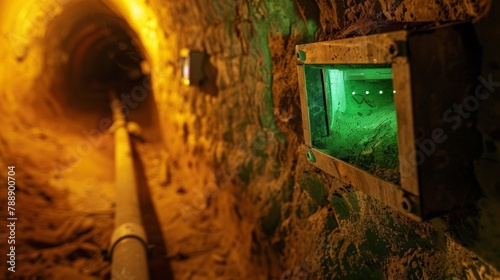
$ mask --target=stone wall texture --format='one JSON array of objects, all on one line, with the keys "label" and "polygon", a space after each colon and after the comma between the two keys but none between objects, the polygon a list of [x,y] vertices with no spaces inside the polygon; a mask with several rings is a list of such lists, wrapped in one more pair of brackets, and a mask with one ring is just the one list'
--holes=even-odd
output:
[{"label": "stone wall texture", "polygon": [[[309,165],[305,160],[294,54],[295,44],[370,34],[398,28],[426,28],[456,21],[478,21],[490,7],[490,1],[438,1],[426,0],[404,1],[346,1],[319,0],[313,1],[220,1],[209,4],[199,1],[163,5],[176,22],[175,28],[166,30],[177,34],[181,45],[206,52],[209,56],[212,88],[206,85],[198,89],[181,89],[170,92],[169,96],[183,95],[183,114],[189,115],[184,123],[176,124],[174,131],[183,131],[195,138],[189,153],[182,156],[197,158],[201,155],[213,164],[216,175],[226,179],[231,191],[238,199],[236,203],[256,226],[253,230],[269,241],[280,268],[279,276],[288,279],[492,279],[499,277],[500,245],[497,240],[500,233],[497,220],[498,180],[492,173],[499,170],[497,149],[498,139],[493,139],[498,128],[493,120],[498,116],[498,100],[482,104],[480,110],[481,119],[478,125],[489,143],[482,160],[477,162],[477,170],[486,196],[476,205],[424,223],[415,222]],[[484,76],[498,77],[497,60],[490,35],[499,32],[491,16],[477,23],[478,33],[485,49]],[[256,215],[252,213],[256,207],[265,210]],[[166,112],[165,119],[172,119],[173,112]],[[500,8],[494,3],[492,15]],[[178,138],[182,135],[170,135],[165,137]],[[170,128],[163,133],[173,133]]]}]

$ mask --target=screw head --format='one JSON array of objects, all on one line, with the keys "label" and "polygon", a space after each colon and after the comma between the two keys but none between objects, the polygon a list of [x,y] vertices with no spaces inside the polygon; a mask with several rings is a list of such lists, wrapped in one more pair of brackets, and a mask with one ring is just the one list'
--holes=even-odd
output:
[{"label": "screw head", "polygon": [[316,162],[316,159],[314,153],[310,150],[308,150],[306,154],[306,156],[308,160],[308,161],[312,162]]},{"label": "screw head", "polygon": [[299,61],[304,61],[306,58],[306,53],[302,50],[298,50],[296,54]]}]

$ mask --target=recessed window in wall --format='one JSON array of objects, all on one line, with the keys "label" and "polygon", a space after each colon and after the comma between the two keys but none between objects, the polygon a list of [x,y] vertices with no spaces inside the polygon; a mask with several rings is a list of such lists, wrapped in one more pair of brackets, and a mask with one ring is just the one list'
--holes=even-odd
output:
[{"label": "recessed window in wall", "polygon": [[465,119],[453,108],[472,108],[463,102],[482,98],[473,91],[477,87],[480,68],[480,48],[471,25],[465,24],[425,31],[402,31],[301,45],[296,46],[298,78],[306,150],[304,154],[312,165],[416,219],[426,219],[474,201],[480,193],[473,170],[473,160],[481,155],[476,129],[472,125],[475,111],[468,111]]},{"label": "recessed window in wall", "polygon": [[385,180],[398,184],[399,178],[398,144],[397,133],[397,121],[394,100],[393,76],[391,65],[307,65],[305,69],[309,116],[311,131],[312,146],[316,149],[355,166]]}]

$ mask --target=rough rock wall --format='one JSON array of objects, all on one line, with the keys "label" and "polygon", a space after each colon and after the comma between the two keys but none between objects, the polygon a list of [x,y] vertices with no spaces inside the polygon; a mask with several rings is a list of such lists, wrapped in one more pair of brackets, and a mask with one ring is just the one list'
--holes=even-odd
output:
[{"label": "rough rock wall", "polygon": [[[359,192],[309,166],[305,161],[294,58],[294,46],[300,43],[379,32],[396,27],[418,28],[420,22],[427,26],[436,26],[449,21],[475,20],[485,14],[489,1],[335,1],[319,0],[314,3],[307,1],[286,2],[234,1],[166,3],[163,7],[176,22],[173,32],[179,35],[179,45],[208,52],[209,60],[206,84],[199,88],[168,90],[167,100],[183,99],[181,107],[165,112],[164,119],[176,119],[174,114],[180,114],[179,122],[165,129],[167,142],[184,138],[190,150],[181,155],[194,161],[203,156],[213,167],[219,188],[228,188],[237,199],[237,205],[245,219],[249,220],[261,244],[266,237],[278,257],[280,269],[279,276],[288,279],[372,278],[411,279],[429,278],[490,279],[500,276],[496,268],[499,264],[498,243],[495,238],[500,230],[491,221],[496,199],[494,194],[483,199],[480,204],[425,223],[414,222]],[[488,107],[485,113],[490,120],[483,122],[485,132],[497,131],[490,124],[499,110]],[[495,165],[488,163],[489,170],[499,170]],[[495,156],[496,148],[490,148],[489,156]],[[489,178],[488,185],[494,185],[494,179]],[[493,23],[484,24],[494,30]],[[493,244],[487,250],[484,244]]]}]

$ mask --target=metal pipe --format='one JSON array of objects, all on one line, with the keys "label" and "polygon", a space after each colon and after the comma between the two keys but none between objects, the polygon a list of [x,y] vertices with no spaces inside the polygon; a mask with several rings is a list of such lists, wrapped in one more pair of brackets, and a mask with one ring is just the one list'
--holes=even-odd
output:
[{"label": "metal pipe", "polygon": [[115,228],[111,240],[110,250],[108,250],[112,265],[112,279],[120,280],[137,279],[145,280],[149,279],[149,275],[147,259],[148,253],[148,248],[146,236],[142,223],[141,215],[137,191],[137,184],[132,153],[129,136],[126,125],[126,118],[123,112],[123,105],[116,97],[115,93],[111,91],[112,109],[114,122],[112,128],[114,129],[115,147],[115,173],[116,195]]}]

